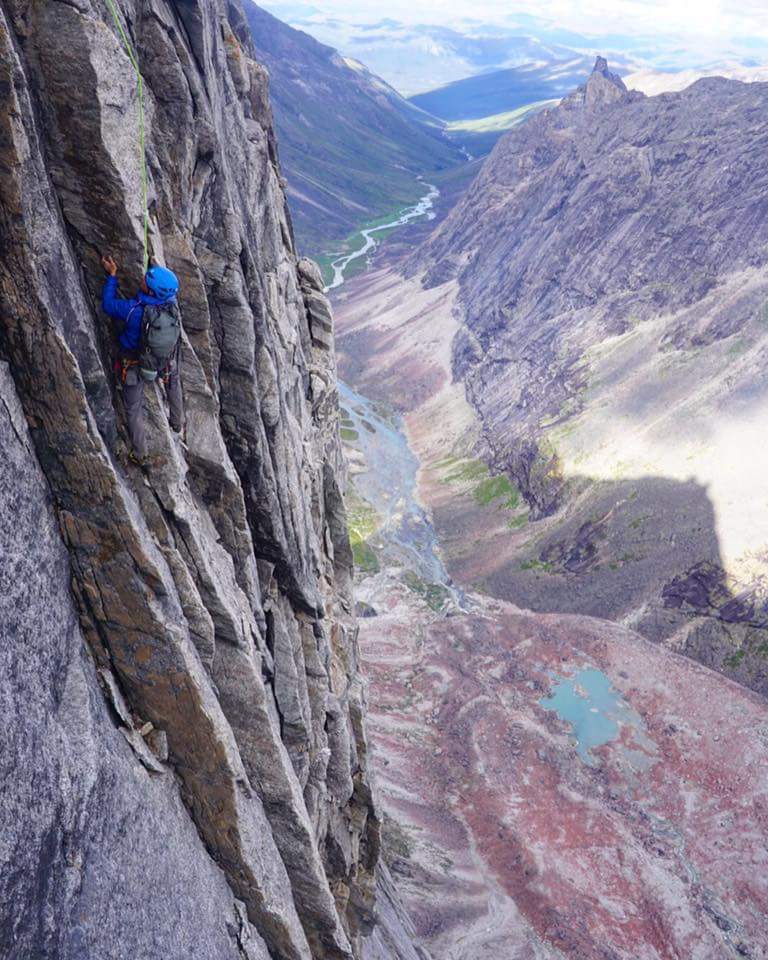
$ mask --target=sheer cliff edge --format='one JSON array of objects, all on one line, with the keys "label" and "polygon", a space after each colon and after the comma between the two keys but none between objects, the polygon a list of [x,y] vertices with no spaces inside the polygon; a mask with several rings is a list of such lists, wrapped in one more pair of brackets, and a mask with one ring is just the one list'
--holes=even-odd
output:
[{"label": "sheer cliff edge", "polygon": [[376,886],[389,889],[379,867],[380,822],[372,793],[351,589],[352,558],[346,529],[332,318],[315,264],[296,259],[272,126],[266,72],[255,60],[239,2],[123,0],[119,7],[144,76],[152,253],[180,276],[184,325],[182,374],[188,421],[185,444],[170,431],[158,392],[147,390],[146,413],[151,470],[143,472],[126,461],[123,414],[112,387],[113,331],[98,307],[102,277],[98,255],[107,250],[121,263],[124,294],[139,282],[143,237],[136,78],[107,6],[94,0],[0,2],[0,545],[2,764],[0,768],[0,954],[9,958],[289,958],[416,957],[405,918],[387,895],[384,923],[376,925]]}]

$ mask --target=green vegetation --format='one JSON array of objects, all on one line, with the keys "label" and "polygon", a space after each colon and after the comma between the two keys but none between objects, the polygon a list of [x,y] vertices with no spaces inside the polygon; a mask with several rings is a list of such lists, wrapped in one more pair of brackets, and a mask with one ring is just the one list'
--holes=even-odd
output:
[{"label": "green vegetation", "polygon": [[736,668],[740,665],[746,654],[745,648],[741,648],[733,654],[725,659],[724,662],[725,666],[732,668]]},{"label": "green vegetation", "polygon": [[724,665],[730,668],[737,668],[749,653],[763,657],[768,657],[768,642],[764,642],[749,650],[743,646],[736,651],[724,660]]},{"label": "green vegetation", "polygon": [[547,573],[551,573],[556,572],[555,567],[552,563],[547,562],[536,559],[532,559],[522,562],[519,568],[523,571],[538,570]]},{"label": "green vegetation", "polygon": [[[424,194],[423,184],[419,184],[420,193],[414,197],[411,203],[389,209],[385,214],[364,223],[354,232],[334,245],[334,252],[318,254],[314,258],[319,266],[325,283],[329,284],[333,278],[333,262],[345,256],[362,249],[367,243],[362,231],[379,227],[400,217],[404,211],[415,204]],[[365,270],[367,266],[367,256],[362,256],[348,264],[344,272],[345,279],[349,279]],[[387,230],[377,231],[374,238],[378,244],[399,227],[393,227]]]},{"label": "green vegetation", "polygon": [[511,529],[518,529],[524,526],[528,523],[528,518],[527,514],[522,514],[512,518],[507,522],[507,526]]},{"label": "green vegetation", "polygon": [[368,574],[379,572],[380,567],[377,555],[369,541],[377,531],[380,525],[380,518],[371,504],[360,496],[352,485],[350,487],[345,498],[350,540],[356,569],[360,572]]},{"label": "green vegetation", "polygon": [[[398,415],[391,406],[381,401],[374,400],[371,405],[374,413],[383,421],[393,427],[398,428],[400,425],[400,419]],[[360,415],[364,416],[364,411],[359,411]]]},{"label": "green vegetation", "polygon": [[457,458],[447,458],[443,463],[450,465],[457,466],[457,469],[444,478],[443,483],[470,483],[489,476],[488,468],[483,462],[478,460],[468,459],[462,461]]},{"label": "green vegetation", "polygon": [[504,132],[519,123],[531,113],[558,102],[555,100],[540,100],[509,111],[501,112],[494,115],[472,119],[462,119],[449,122],[447,126],[448,133],[459,133],[463,132],[476,133]]},{"label": "green vegetation", "polygon": [[403,575],[402,580],[410,590],[422,598],[433,611],[440,612],[450,597],[450,591],[442,585],[425,581],[411,570],[406,570]]},{"label": "green vegetation", "polygon": [[366,575],[378,573],[380,569],[378,557],[372,546],[367,542],[363,541],[352,546],[354,563],[357,571]]},{"label": "green vegetation", "polygon": [[480,505],[485,506],[496,500],[503,498],[503,502],[500,506],[505,509],[514,509],[518,506],[520,497],[517,490],[505,475],[500,475],[482,480],[474,490],[475,501]]},{"label": "green vegetation", "polygon": [[[520,493],[505,474],[491,475],[487,465],[480,460],[450,456],[438,462],[437,467],[446,471],[446,475],[442,478],[442,482],[448,484],[456,484],[470,487],[473,498],[480,507],[493,505],[496,509],[507,510],[516,510],[520,504]],[[527,520],[516,518],[515,526],[521,526]]]}]

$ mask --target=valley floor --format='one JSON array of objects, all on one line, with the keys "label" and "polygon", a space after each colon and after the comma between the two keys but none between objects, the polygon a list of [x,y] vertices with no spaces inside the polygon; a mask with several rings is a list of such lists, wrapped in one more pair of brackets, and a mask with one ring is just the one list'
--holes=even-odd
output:
[{"label": "valley floor", "polygon": [[[359,594],[379,614],[363,623],[362,642],[371,688],[371,728],[384,804],[393,824],[388,857],[416,926],[437,959],[470,960],[480,957],[681,958],[762,957],[766,951],[768,807],[763,779],[768,720],[762,699],[683,657],[668,654],[633,633],[609,623],[588,618],[530,614],[498,601],[480,600],[471,614],[437,615],[394,578],[384,573],[362,581]],[[553,694],[566,701],[554,708]]]},{"label": "valley floor", "polygon": [[[450,372],[456,289],[450,283],[428,291],[383,268],[359,277],[337,293],[336,316],[342,376],[382,411],[397,407],[412,452],[418,460],[417,489],[400,495],[386,512],[362,470],[387,471],[391,456],[377,463],[370,450],[376,431],[359,444],[359,419],[347,437],[357,482],[373,500],[360,544],[372,548],[356,589],[362,612],[361,641],[370,683],[371,728],[388,828],[388,859],[421,935],[436,960],[555,958],[640,960],[768,957],[768,788],[764,774],[768,737],[768,706],[759,695],[607,618],[519,610],[520,598],[484,572],[532,536],[529,512],[505,477],[493,477],[478,456],[478,424]],[[408,523],[400,514],[417,512],[447,569],[433,577],[392,546],[392,534]],[[549,571],[530,566],[525,573],[546,592]]]}]

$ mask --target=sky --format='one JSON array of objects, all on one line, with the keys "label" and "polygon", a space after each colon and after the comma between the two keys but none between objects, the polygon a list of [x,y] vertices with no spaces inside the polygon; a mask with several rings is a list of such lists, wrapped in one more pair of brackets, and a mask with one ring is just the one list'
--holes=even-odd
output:
[{"label": "sky", "polygon": [[[260,0],[275,15],[349,56],[357,58],[407,96],[474,74],[575,53],[591,56],[602,53],[625,74],[640,70],[712,70],[727,73],[726,68],[768,68],[768,0],[586,0],[387,0],[383,5],[380,0]],[[539,43],[539,52],[521,42],[525,36]]]},{"label": "sky", "polygon": [[352,22],[374,22],[386,16],[408,24],[431,23],[450,25],[467,18],[505,26],[521,13],[552,20],[560,26],[577,31],[602,34],[639,32],[648,34],[671,33],[711,38],[716,41],[729,40],[735,37],[758,38],[768,42],[768,0],[631,0],[518,0],[514,3],[497,0],[389,0],[384,5],[378,0],[317,0],[313,3],[291,3],[274,0],[263,5],[270,7],[312,8],[328,17],[335,17]]}]

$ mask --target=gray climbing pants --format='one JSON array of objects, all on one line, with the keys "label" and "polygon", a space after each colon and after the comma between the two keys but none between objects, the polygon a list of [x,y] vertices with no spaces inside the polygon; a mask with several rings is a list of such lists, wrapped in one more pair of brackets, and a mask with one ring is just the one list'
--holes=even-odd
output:
[{"label": "gray climbing pants", "polygon": [[[127,371],[122,393],[130,438],[134,452],[140,458],[147,457],[143,404],[145,382],[139,374],[137,368],[131,367]],[[171,427],[177,432],[182,433],[184,420],[183,400],[178,361],[173,362],[166,387],[169,406],[169,419]]]}]

